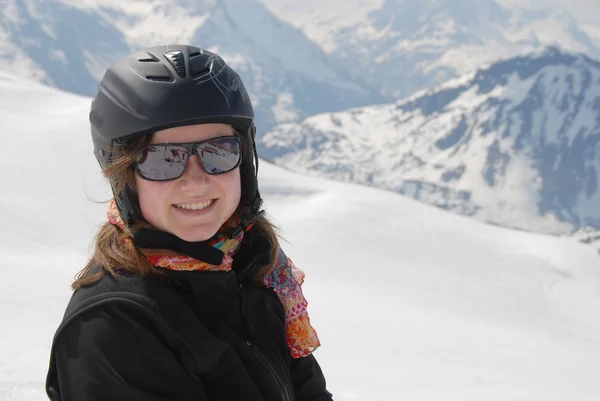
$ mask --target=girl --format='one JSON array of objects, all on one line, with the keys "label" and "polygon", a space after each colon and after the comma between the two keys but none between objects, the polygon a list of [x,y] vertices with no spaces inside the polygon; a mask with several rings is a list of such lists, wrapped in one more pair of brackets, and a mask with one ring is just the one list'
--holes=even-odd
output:
[{"label": "girl", "polygon": [[262,202],[257,183],[254,112],[241,78],[217,55],[196,47],[173,45],[150,48],[124,58],[107,69],[91,107],[90,118],[94,153],[115,194],[105,223],[97,236],[94,254],[73,285],[75,291],[53,341],[46,390],[53,401],[165,400],[174,401],[332,400],[321,371],[312,353],[320,345],[315,330],[311,327],[300,285],[304,277],[280,248],[273,227],[260,210]]}]

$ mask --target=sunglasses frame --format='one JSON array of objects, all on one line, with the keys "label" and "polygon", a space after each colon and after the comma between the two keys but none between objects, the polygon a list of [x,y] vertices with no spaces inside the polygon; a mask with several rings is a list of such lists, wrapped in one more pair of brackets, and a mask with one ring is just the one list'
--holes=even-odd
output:
[{"label": "sunglasses frame", "polygon": [[[198,158],[202,169],[209,175],[218,175],[225,174],[234,170],[242,163],[242,145],[239,137],[232,135],[225,135],[200,141],[181,143],[170,143],[168,142],[164,143],[150,144],[144,149],[143,154],[147,152],[147,149],[152,146],[182,146],[187,150],[189,157],[186,159],[184,167],[180,175],[176,177],[167,179],[152,179],[144,177],[140,171],[139,166],[140,160],[142,156],[138,157],[135,163],[135,171],[142,179],[155,182],[164,182],[176,180],[182,177],[188,165],[190,158],[194,156],[194,153]],[[197,150],[198,145],[216,140],[221,138],[233,139],[238,143],[239,149],[239,157],[237,163],[230,169],[226,171],[215,173],[207,171],[203,162]]]}]

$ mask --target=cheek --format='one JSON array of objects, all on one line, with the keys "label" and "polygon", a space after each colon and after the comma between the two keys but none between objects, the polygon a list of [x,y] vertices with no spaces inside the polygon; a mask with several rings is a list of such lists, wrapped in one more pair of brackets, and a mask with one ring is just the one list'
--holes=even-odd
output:
[{"label": "cheek", "polygon": [[227,193],[227,198],[229,199],[229,203],[234,204],[236,208],[239,203],[241,195],[241,185],[239,169],[236,170],[222,176],[222,185],[221,185],[223,192]]},{"label": "cheek", "polygon": [[149,191],[151,192],[151,188],[147,185],[149,182],[140,178],[140,177],[136,176],[135,180],[136,184],[136,190],[142,214],[147,220],[151,210],[151,203],[152,197]]},{"label": "cheek", "polygon": [[154,225],[161,212],[161,206],[164,202],[165,198],[168,193],[168,188],[165,188],[165,183],[157,183],[150,181],[148,181],[136,176],[135,182],[141,211],[143,216],[149,223]]},{"label": "cheek", "polygon": [[239,169],[238,168],[235,172],[235,177],[232,181],[232,192],[235,194],[234,197],[236,200],[236,207],[239,203],[241,196],[241,181]]}]

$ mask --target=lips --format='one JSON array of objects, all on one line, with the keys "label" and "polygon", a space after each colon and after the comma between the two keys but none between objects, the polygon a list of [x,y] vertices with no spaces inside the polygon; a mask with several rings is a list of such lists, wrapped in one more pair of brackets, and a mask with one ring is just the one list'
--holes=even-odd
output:
[{"label": "lips", "polygon": [[179,209],[196,211],[197,210],[201,210],[205,209],[210,206],[214,203],[215,199],[211,199],[202,202],[198,202],[184,203],[174,204],[173,206]]}]

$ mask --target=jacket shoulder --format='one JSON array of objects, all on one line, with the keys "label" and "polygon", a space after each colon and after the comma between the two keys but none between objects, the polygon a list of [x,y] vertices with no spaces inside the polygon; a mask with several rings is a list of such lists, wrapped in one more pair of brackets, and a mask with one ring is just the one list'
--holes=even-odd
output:
[{"label": "jacket shoulder", "polygon": [[79,315],[91,309],[101,307],[108,304],[123,303],[130,307],[134,307],[156,319],[162,320],[166,316],[174,316],[180,306],[172,286],[161,277],[143,277],[133,274],[119,274],[114,276],[100,267],[96,267],[93,273],[103,271],[101,278],[97,281],[89,285],[83,286],[75,290],[67,307],[61,324],[58,331]]}]

